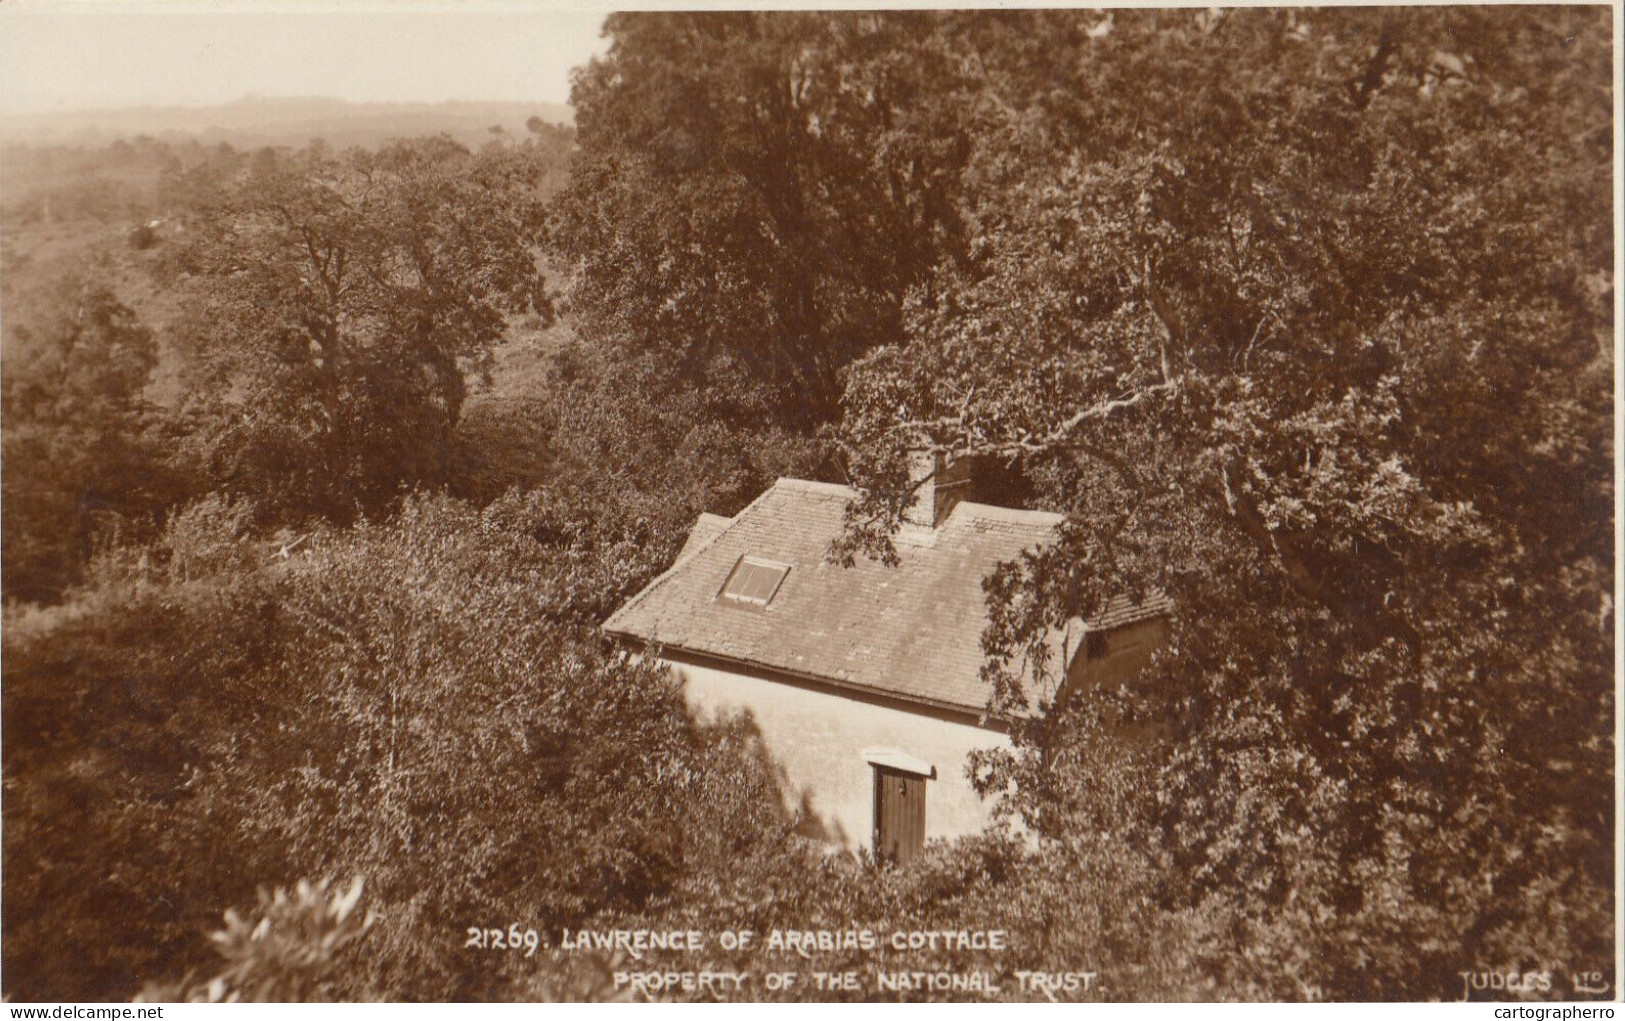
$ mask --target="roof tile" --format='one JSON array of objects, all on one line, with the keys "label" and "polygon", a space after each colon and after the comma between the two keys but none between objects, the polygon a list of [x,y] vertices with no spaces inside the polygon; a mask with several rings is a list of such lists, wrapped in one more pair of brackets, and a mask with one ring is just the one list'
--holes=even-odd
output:
[{"label": "roof tile", "polygon": [[[895,568],[865,559],[846,569],[826,561],[829,544],[843,532],[845,506],[857,495],[849,487],[792,479],[782,479],[733,519],[702,514],[675,564],[619,609],[603,625],[611,634],[870,689],[926,703],[976,711],[985,710],[990,692],[979,675],[983,659],[980,641],[987,619],[982,579],[1002,563],[1053,539],[1060,515],[961,502],[937,530],[905,529],[894,543],[900,562]],[[739,558],[748,555],[791,565],[773,601],[763,608],[716,597]],[[1138,605],[1116,598],[1090,627],[1114,627],[1168,611],[1167,598],[1157,595]]]}]

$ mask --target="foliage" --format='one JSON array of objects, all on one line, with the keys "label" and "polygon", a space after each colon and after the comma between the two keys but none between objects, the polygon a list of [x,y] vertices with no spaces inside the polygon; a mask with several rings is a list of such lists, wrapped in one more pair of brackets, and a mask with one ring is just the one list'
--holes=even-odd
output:
[{"label": "foliage", "polygon": [[[1605,969],[1611,957],[1612,731],[1610,72],[1606,19],[1593,9],[621,14],[608,19],[609,50],[576,80],[580,148],[554,204],[562,133],[497,134],[477,153],[440,138],[343,153],[156,144],[32,153],[29,188],[7,206],[5,386],[4,972],[9,996],[32,999],[148,995],[215,998],[613,998],[616,960],[548,951],[526,960],[464,947],[467,928],[1007,929],[1012,949],[993,964],[1014,999],[1013,971],[1099,967],[1103,999],[1454,999],[1464,969]],[[1011,666],[1114,595],[1167,591],[1177,607],[1170,640],[1138,683],[1049,706],[1016,728],[1014,751],[977,757],[975,779],[1026,832],[935,844],[906,870],[832,856],[798,838],[749,720],[696,726],[666,675],[608,649],[596,625],[674,556],[699,510],[734,512],[779,475],[850,479],[864,491],[836,557],[885,556],[909,492],[904,453],[923,446],[977,461],[1030,503],[1066,514],[1058,540],[989,577],[988,677],[1001,713],[1027,700]],[[777,953],[762,946],[683,967],[931,970],[988,967],[985,956],[916,951]],[[18,294],[15,271],[52,272],[14,233],[100,225],[109,260],[92,276]],[[367,875],[371,927],[325,885],[263,895],[253,917],[227,916],[225,971],[201,933],[287,876]],[[151,250],[131,250],[128,216],[164,215]],[[497,348],[522,369],[489,386]]]},{"label": "foliage", "polygon": [[123,535],[140,537],[168,493],[158,454],[143,430],[144,390],[156,359],[154,338],[95,276],[61,278],[27,310],[8,316],[3,390],[4,434],[4,564],[7,597],[52,602],[77,580],[93,549]]},{"label": "foliage", "polygon": [[313,884],[301,879],[291,894],[279,887],[271,894],[261,889],[253,921],[227,909],[224,928],[211,937],[228,967],[208,980],[187,979],[169,984],[148,983],[136,1002],[331,1002],[333,989],[342,987],[336,973],[342,949],[362,938],[374,919],[354,913],[362,892],[362,881],[358,876],[349,888],[330,891],[330,879]]},{"label": "foliage", "polygon": [[[175,570],[156,549],[144,584],[126,578],[47,614],[16,618],[6,627],[6,973],[16,996],[128,995],[137,979],[202,965],[201,919],[282,874],[366,873],[380,915],[367,955],[346,965],[347,995],[448,998],[497,996],[520,963],[485,959],[462,947],[467,926],[517,922],[550,930],[610,908],[633,912],[699,861],[721,860],[717,843],[772,828],[779,813],[770,787],[747,779],[759,764],[724,735],[695,730],[670,684],[652,668],[621,662],[586,630],[626,593],[608,564],[631,555],[630,547],[573,540],[542,496],[505,498],[482,512],[439,498],[412,501],[394,522],[312,533],[296,553],[217,574]],[[729,773],[710,773],[709,757],[737,763]]]},{"label": "foliage", "polygon": [[469,374],[484,373],[509,311],[537,306],[541,281],[529,246],[539,221],[539,203],[527,177],[531,164],[521,153],[496,146],[475,155],[447,140],[427,139],[335,156],[316,146],[287,158],[266,149],[224,185],[224,197],[193,235],[188,258],[197,270],[189,297],[190,413],[198,419],[199,459],[214,482],[227,493],[250,496],[271,520],[294,521],[312,513],[340,521],[386,510],[412,485],[443,482],[451,432],[459,420]]},{"label": "foliage", "polygon": [[[985,83],[1009,108],[974,158],[981,239],[972,266],[945,269],[939,293],[911,304],[909,345],[878,351],[850,373],[844,429],[871,496],[854,514],[850,547],[883,554],[906,491],[898,452],[913,444],[1016,462],[1068,521],[1058,544],[990,578],[989,674],[1005,707],[1023,699],[1006,666],[1066,619],[1094,614],[1111,594],[1166,588],[1178,603],[1176,634],[1144,685],[1126,693],[1116,721],[1169,720],[1173,734],[1144,790],[1157,809],[1144,837],[1171,850],[1170,904],[1222,896],[1288,948],[1300,940],[1337,964],[1303,986],[1302,995],[1371,998],[1447,995],[1456,963],[1533,968],[1607,959],[1611,806],[1609,323],[1606,31],[1590,12],[1233,12],[989,19],[1038,43],[988,61]],[[984,762],[989,790],[1008,789],[1029,822],[1062,836],[1079,825],[1054,799],[1091,775],[1057,767],[1055,748],[1077,740],[1076,713],[1052,713],[1033,726],[1017,756]]]},{"label": "foliage", "polygon": [[3,964],[9,996],[25,999],[126,997],[145,979],[203,964],[207,956],[197,934],[220,907],[250,897],[257,879],[289,874],[275,847],[244,846],[232,821],[231,799],[217,812],[196,788],[207,745],[241,720],[226,711],[234,682],[269,655],[266,606],[237,586],[228,589],[139,586],[84,593],[68,604],[44,610],[8,612],[4,630],[4,825],[5,879]]},{"label": "foliage", "polygon": [[184,583],[196,577],[251,570],[259,550],[251,541],[253,510],[252,505],[243,501],[233,502],[216,494],[211,494],[171,514],[158,544],[158,552],[167,556],[170,577]]},{"label": "foliage", "polygon": [[903,295],[922,281],[956,237],[954,179],[966,144],[938,90],[956,71],[937,57],[933,17],[734,12],[614,15],[605,22],[611,49],[579,73],[573,92],[580,144],[568,187],[554,206],[551,242],[570,272],[568,296],[589,341],[656,355],[664,389],[704,387],[724,420],[777,423],[805,429],[830,420],[837,410],[837,372],[852,356],[898,335]]},{"label": "foliage", "polygon": [[652,357],[622,357],[622,352],[575,341],[556,352],[547,376],[531,397],[532,414],[523,419],[524,426],[545,438],[547,489],[564,505],[579,508],[610,535],[632,526],[650,531],[659,545],[645,564],[668,564],[701,511],[735,513],[781,476],[814,476],[828,469],[828,445],[785,427],[732,422],[726,410],[727,396],[704,388],[671,390],[660,361]]}]

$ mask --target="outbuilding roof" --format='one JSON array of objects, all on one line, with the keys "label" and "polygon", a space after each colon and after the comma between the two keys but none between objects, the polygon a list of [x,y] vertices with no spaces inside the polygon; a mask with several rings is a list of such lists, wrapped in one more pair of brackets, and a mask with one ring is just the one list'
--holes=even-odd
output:
[{"label": "outbuilding roof", "polygon": [[[782,478],[731,520],[703,514],[674,565],[615,612],[604,624],[605,630],[621,637],[945,708],[983,712],[991,695],[979,672],[983,661],[980,639],[988,618],[982,580],[1000,564],[1052,540],[1060,515],[960,502],[936,529],[905,525],[893,540],[900,563],[894,567],[863,559],[848,569],[826,561],[830,543],[842,533],[845,507],[857,494],[846,486]],[[767,603],[730,597],[730,580],[744,560],[789,567]],[[1091,626],[1116,627],[1167,612],[1168,600],[1159,596],[1137,605],[1118,599]],[[1056,636],[1065,655],[1079,649],[1081,633]]]}]

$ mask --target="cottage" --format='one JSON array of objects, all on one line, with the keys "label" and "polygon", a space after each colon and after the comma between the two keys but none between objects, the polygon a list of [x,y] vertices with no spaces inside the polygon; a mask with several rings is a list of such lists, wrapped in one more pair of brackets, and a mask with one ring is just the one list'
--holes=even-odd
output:
[{"label": "cottage", "polygon": [[[968,472],[922,455],[915,468],[925,480],[895,541],[900,565],[863,561],[846,569],[825,560],[855,491],[843,486],[784,478],[732,518],[702,514],[674,564],[605,621],[604,630],[640,649],[650,648],[680,676],[688,706],[700,718],[743,710],[752,717],[781,772],[786,797],[825,840],[842,847],[871,846],[879,856],[907,862],[927,838],[960,836],[986,827],[991,807],[974,792],[965,770],[973,750],[1009,745],[1007,722],[989,715],[980,638],[988,617],[982,580],[1000,564],[1050,540],[1061,516],[970,502]],[[1055,636],[1055,652],[1069,687],[1117,682],[1142,668],[1163,633],[1168,600],[1158,596],[1136,606],[1119,599],[1096,621],[1078,622]]]}]

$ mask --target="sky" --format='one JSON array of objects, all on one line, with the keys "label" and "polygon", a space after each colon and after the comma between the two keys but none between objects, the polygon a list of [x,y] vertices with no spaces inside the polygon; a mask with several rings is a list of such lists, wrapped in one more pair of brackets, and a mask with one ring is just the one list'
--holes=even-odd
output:
[{"label": "sky", "polygon": [[0,0],[0,113],[16,114],[143,105],[212,105],[249,95],[327,97],[358,101],[500,100],[565,103],[569,97],[569,71],[608,47],[599,35],[606,9],[587,5],[483,0],[476,3],[364,0],[226,0]]}]

